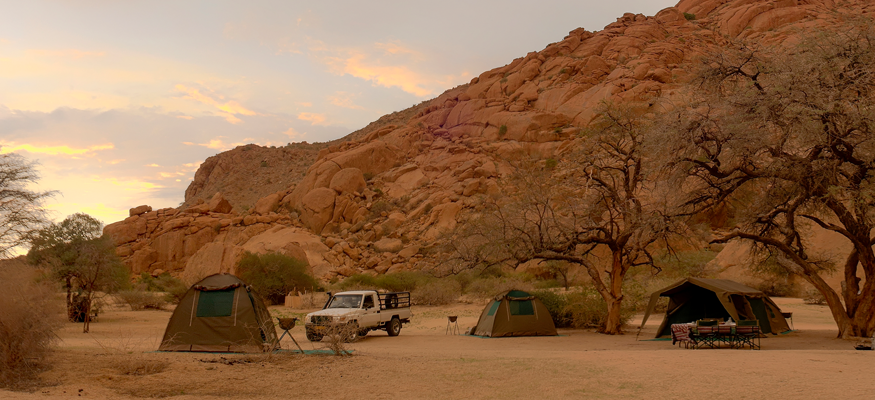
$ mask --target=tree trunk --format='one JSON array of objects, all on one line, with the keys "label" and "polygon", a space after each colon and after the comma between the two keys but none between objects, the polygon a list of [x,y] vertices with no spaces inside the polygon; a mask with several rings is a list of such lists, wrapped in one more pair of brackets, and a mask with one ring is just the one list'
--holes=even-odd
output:
[{"label": "tree trunk", "polygon": [[92,302],[92,297],[90,292],[86,296],[86,303],[84,307],[85,311],[83,327],[83,333],[89,333],[90,326]]},{"label": "tree trunk", "polygon": [[71,305],[72,297],[72,277],[68,276],[65,278],[66,298],[66,302],[68,311]]},{"label": "tree trunk", "polygon": [[613,335],[622,334],[622,324],[621,305],[623,297],[622,288],[625,271],[622,261],[622,255],[620,251],[612,251],[612,264],[610,274],[610,296],[605,298],[608,310],[608,314],[603,333]]},{"label": "tree trunk", "polygon": [[803,278],[813,285],[825,298],[831,313],[838,328],[838,338],[846,339],[852,336],[858,336],[860,331],[855,322],[847,313],[839,295],[817,274],[803,275]]},{"label": "tree trunk", "polygon": [[608,313],[603,333],[613,335],[622,334],[621,307],[621,299],[615,299],[607,301]]}]

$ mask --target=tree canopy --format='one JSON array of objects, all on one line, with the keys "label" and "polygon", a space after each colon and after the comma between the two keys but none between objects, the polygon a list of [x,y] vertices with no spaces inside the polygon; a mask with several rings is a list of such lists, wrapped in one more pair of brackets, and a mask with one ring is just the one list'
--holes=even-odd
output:
[{"label": "tree canopy", "polygon": [[28,235],[48,222],[46,211],[43,207],[43,202],[56,193],[51,191],[35,191],[28,188],[30,184],[35,184],[39,179],[35,164],[14,153],[0,154],[0,258],[7,258],[13,255],[15,249],[28,243]]},{"label": "tree canopy", "polygon": [[[875,225],[875,86],[875,30],[870,19],[838,32],[821,32],[806,38],[799,47],[764,50],[738,43],[704,60],[692,102],[675,113],[658,141],[664,143],[663,152],[671,160],[669,164],[682,178],[677,184],[690,194],[685,206],[690,213],[734,202],[736,206],[735,225],[720,234],[715,243],[741,239],[753,245],[760,257],[773,257],[784,270],[806,280],[824,295],[839,328],[839,336],[872,336],[875,330],[875,239],[870,235]],[[836,293],[823,278],[834,266],[828,254],[817,254],[808,237],[818,229],[843,236],[852,249],[843,263],[843,293]]]}]

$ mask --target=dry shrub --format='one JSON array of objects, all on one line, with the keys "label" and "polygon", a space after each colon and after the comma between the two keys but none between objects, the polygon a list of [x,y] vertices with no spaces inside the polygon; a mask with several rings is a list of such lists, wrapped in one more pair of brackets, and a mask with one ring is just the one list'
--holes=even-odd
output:
[{"label": "dry shrub", "polygon": [[814,288],[808,288],[803,295],[803,299],[804,303],[808,304],[817,305],[822,305],[827,304],[826,299],[822,293],[818,290]]},{"label": "dry shrub", "polygon": [[45,359],[56,338],[54,331],[62,325],[62,307],[51,287],[35,282],[35,270],[25,265],[0,267],[0,344],[0,387],[16,390],[23,389],[38,384],[37,374],[46,367]]},{"label": "dry shrub", "polygon": [[459,282],[451,279],[434,279],[418,286],[416,289],[411,292],[411,302],[415,305],[445,305],[454,302],[459,298],[461,291],[461,286]]},{"label": "dry shrub", "polygon": [[142,376],[155,374],[165,371],[169,364],[166,360],[157,360],[140,357],[125,357],[123,356],[113,362],[112,364],[117,371],[124,375]]},{"label": "dry shrub", "polygon": [[324,305],[327,300],[328,296],[323,292],[307,292],[300,295],[301,301],[301,307],[305,309],[320,308]]},{"label": "dry shrub", "polygon": [[132,311],[139,311],[147,309],[152,309],[161,310],[167,304],[165,295],[160,293],[135,290],[119,291],[116,296],[119,301],[128,305]]},{"label": "dry shrub", "polygon": [[165,360],[155,358],[159,356],[152,354],[146,354],[139,350],[144,347],[149,348],[154,348],[158,346],[146,340],[140,339],[133,339],[130,333],[120,331],[112,335],[111,339],[102,340],[94,339],[97,344],[101,347],[105,355],[109,357],[109,364],[118,372],[123,375],[145,376],[162,372],[169,366],[169,362]]},{"label": "dry shrub", "polygon": [[328,327],[321,342],[325,348],[333,352],[334,355],[339,356],[348,356],[352,354],[350,350],[346,348],[346,344],[352,341],[351,338],[356,332],[357,326],[350,324],[336,324]]}]

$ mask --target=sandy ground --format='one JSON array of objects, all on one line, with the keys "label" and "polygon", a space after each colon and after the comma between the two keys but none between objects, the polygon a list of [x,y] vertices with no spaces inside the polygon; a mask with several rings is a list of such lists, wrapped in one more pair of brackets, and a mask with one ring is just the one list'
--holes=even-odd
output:
[{"label": "sandy ground", "polygon": [[[136,398],[212,399],[217,398],[336,398],[340,399],[461,398],[489,399],[550,398],[618,398],[689,399],[732,396],[737,399],[780,398],[871,398],[875,385],[871,373],[875,352],[853,350],[854,342],[835,339],[836,330],[826,306],[804,305],[800,299],[774,299],[784,311],[792,311],[796,332],[763,338],[761,351],[722,349],[687,350],[672,345],[670,341],[651,341],[662,315],[652,316],[639,337],[632,326],[621,336],[605,336],[586,330],[560,330],[561,337],[486,338],[446,335],[447,315],[458,315],[461,331],[475,324],[482,306],[461,304],[443,307],[414,307],[414,322],[403,327],[400,337],[388,337],[385,332],[374,332],[347,347],[355,351],[353,356],[281,354],[273,356],[155,352],[171,313],[167,311],[126,311],[118,307],[103,313],[88,335],[81,333],[81,325],[70,323],[60,333],[61,341],[51,361],[54,367],[42,375],[48,385],[27,393],[0,391],[0,399],[73,398],[115,399]],[[319,349],[325,345],[306,341],[301,326],[291,330],[304,349]],[[289,316],[306,311],[274,306],[273,315]],[[126,373],[141,366],[161,371],[145,375]],[[294,350],[294,343],[285,338],[282,347]],[[637,327],[641,316],[631,322]]]}]

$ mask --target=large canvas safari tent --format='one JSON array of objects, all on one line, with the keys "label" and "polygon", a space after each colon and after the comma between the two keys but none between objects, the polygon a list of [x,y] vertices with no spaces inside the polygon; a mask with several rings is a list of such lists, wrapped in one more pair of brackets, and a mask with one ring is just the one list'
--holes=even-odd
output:
[{"label": "large canvas safari tent", "polygon": [[526,292],[517,290],[512,290],[497,296],[488,303],[481,314],[473,334],[477,336],[495,337],[518,336],[556,336],[557,332],[550,313],[540,300]]},{"label": "large canvas safari tent", "polygon": [[763,292],[731,280],[698,278],[690,277],[655,292],[651,296],[649,304],[642,320],[641,328],[654,310],[660,297],[668,297],[669,301],[665,317],[657,331],[656,337],[671,336],[671,324],[692,322],[704,318],[717,318],[726,319],[730,317],[734,320],[758,320],[761,332],[776,334],[790,329],[778,306]]},{"label": "large canvas safari tent", "polygon": [[278,341],[275,327],[268,311],[261,299],[253,294],[250,287],[234,275],[226,274],[215,274],[205,278],[191,287],[177,306],[168,323],[159,351],[232,352],[264,352],[274,348]]}]

